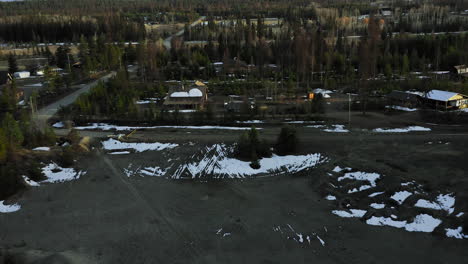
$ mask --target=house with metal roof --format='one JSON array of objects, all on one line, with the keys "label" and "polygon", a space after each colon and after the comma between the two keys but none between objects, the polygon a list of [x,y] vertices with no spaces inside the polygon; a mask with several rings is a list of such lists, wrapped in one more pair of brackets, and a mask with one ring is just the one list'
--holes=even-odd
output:
[{"label": "house with metal roof", "polygon": [[204,106],[208,98],[207,95],[207,91],[206,86],[197,84],[197,85],[190,87],[186,87],[183,85],[179,87],[174,87],[170,88],[168,93],[163,104],[166,108],[183,110],[188,109],[193,109],[195,110],[204,108]]},{"label": "house with metal roof", "polygon": [[424,98],[428,105],[433,106],[438,109],[452,110],[459,109],[468,108],[468,96],[458,93],[446,91],[438,90],[431,90],[425,94]]}]

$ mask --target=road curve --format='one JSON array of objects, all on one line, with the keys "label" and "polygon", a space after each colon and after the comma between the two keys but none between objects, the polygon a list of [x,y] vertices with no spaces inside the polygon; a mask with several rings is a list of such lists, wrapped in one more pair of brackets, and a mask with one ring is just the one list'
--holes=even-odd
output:
[{"label": "road curve", "polygon": [[[164,38],[163,45],[164,45],[166,49],[170,50],[171,48],[171,41],[173,37],[177,37],[183,35],[184,31],[184,29],[183,29],[179,31],[165,39]],[[202,16],[195,21],[188,26],[191,27],[192,27],[200,23],[204,20],[205,20],[206,16]]]},{"label": "road curve", "polygon": [[116,75],[116,72],[112,72],[90,83],[79,85],[81,88],[70,94],[62,98],[57,101],[46,106],[40,109],[35,117],[40,123],[45,123],[50,118],[55,115],[62,106],[67,106],[71,104],[82,94],[89,91],[93,87],[98,84],[98,82],[102,81],[106,81],[110,78]]}]

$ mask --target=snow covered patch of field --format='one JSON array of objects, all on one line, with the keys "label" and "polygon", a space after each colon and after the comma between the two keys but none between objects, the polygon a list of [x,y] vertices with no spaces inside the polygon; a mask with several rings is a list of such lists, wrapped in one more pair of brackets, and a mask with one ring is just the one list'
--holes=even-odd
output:
[{"label": "snow covered patch of field", "polygon": [[115,139],[108,139],[108,140],[101,142],[104,150],[117,150],[132,149],[136,152],[142,152],[150,150],[154,151],[158,151],[166,149],[170,149],[174,148],[178,146],[178,144],[164,143],[134,143],[122,142]]},{"label": "snow covered patch of field", "polygon": [[290,124],[298,124],[313,123],[323,123],[326,121],[302,121],[298,120],[296,121],[286,121],[283,123]]},{"label": "snow covered patch of field", "polygon": [[406,191],[400,191],[393,194],[390,198],[396,201],[401,205],[408,197],[412,195],[412,193],[405,190]]},{"label": "snow covered patch of field", "polygon": [[57,128],[61,128],[65,127],[65,124],[64,123],[60,121],[61,122],[57,122],[52,125],[52,127]]},{"label": "snow covered patch of field", "polygon": [[342,181],[346,179],[361,181],[366,181],[370,183],[370,185],[364,185],[353,189],[348,191],[348,193],[352,193],[361,191],[372,188],[376,186],[376,182],[380,177],[380,175],[376,173],[369,173],[363,172],[357,171],[359,172],[350,172],[346,173],[342,176],[337,179],[338,181]]},{"label": "snow covered patch of field", "polygon": [[148,176],[154,176],[161,177],[165,175],[166,171],[167,170],[160,169],[162,168],[155,166],[157,167],[146,167],[142,169],[140,169],[139,173]]},{"label": "snow covered patch of field", "polygon": [[38,147],[31,150],[35,151],[50,151],[50,147]]},{"label": "snow covered patch of field", "polygon": [[459,226],[461,227],[459,227],[455,229],[446,228],[446,236],[450,238],[464,239],[468,239],[468,235],[465,235],[463,232],[463,227]]},{"label": "snow covered patch of field", "polygon": [[122,155],[129,154],[132,152],[126,151],[118,151],[114,152],[107,153],[109,154],[114,155]]},{"label": "snow covered patch of field", "polygon": [[371,197],[371,198],[385,193],[386,192],[376,192],[371,194],[367,197]]},{"label": "snow covered patch of field", "polygon": [[17,204],[9,205],[4,204],[4,201],[0,201],[0,213],[10,213],[15,212],[19,210],[20,210],[21,206]]},{"label": "snow covered patch of field", "polygon": [[63,168],[59,166],[55,163],[51,163],[41,169],[43,170],[42,171],[47,178],[47,179],[42,182],[51,183],[64,182],[79,179],[81,175],[82,175],[86,172],[79,171],[75,171],[75,169],[71,168]]},{"label": "snow covered patch of field", "polygon": [[336,197],[332,195],[329,195],[324,198],[327,200],[332,201],[338,199]]},{"label": "snow covered patch of field", "polygon": [[236,121],[236,123],[247,124],[261,124],[265,122],[261,120],[248,120],[246,121]]},{"label": "snow covered patch of field", "polygon": [[372,203],[371,205],[370,203],[370,207],[374,208],[375,209],[381,209],[385,208],[385,204],[379,203],[381,204],[377,203]]},{"label": "snow covered patch of field", "polygon": [[137,99],[136,104],[147,104],[156,103],[161,99],[157,98],[144,98],[146,99],[138,100]]},{"label": "snow covered patch of field", "polygon": [[437,210],[442,210],[447,211],[448,215],[454,212],[455,198],[451,195],[450,194],[444,195],[440,194],[436,199],[436,201],[434,202],[423,199],[419,199],[415,205],[416,207],[427,208]]},{"label": "snow covered patch of field", "polygon": [[35,187],[40,186],[40,184],[32,180],[28,177],[23,175],[22,177],[25,182],[28,186]]},{"label": "snow covered patch of field", "polygon": [[400,106],[396,106],[392,105],[394,106],[386,106],[386,108],[390,109],[401,110],[399,111],[413,112],[419,110],[415,108],[409,108]]},{"label": "snow covered patch of field", "polygon": [[[124,126],[112,125],[104,123],[93,123],[87,126],[79,126],[74,129],[81,130],[100,130],[107,131],[111,130],[120,131],[125,131],[139,129],[154,129],[163,128],[184,129],[192,129],[213,130],[217,129],[222,130],[250,130],[250,127],[239,127],[217,126]],[[261,129],[260,127],[256,129]]]},{"label": "snow covered patch of field", "polygon": [[348,167],[342,168],[340,166],[336,166],[332,171],[338,173],[344,170],[348,171],[352,170],[352,169]]},{"label": "snow covered patch of field", "polygon": [[347,129],[345,129],[345,126],[336,124],[337,125],[328,125],[330,126],[324,125],[310,125],[305,127],[310,128],[318,128],[323,129],[321,130],[325,132],[336,133],[344,133],[351,132]]},{"label": "snow covered patch of field", "polygon": [[329,132],[340,133],[344,133],[351,132],[347,129],[345,129],[344,125],[332,125],[332,127],[330,128],[325,129],[322,131]]},{"label": "snow covered patch of field", "polygon": [[410,127],[403,128],[385,129],[381,128],[377,128],[373,130],[373,132],[382,133],[399,133],[418,132],[423,132],[432,131],[430,130],[432,129],[419,126],[408,126]]},{"label": "snow covered patch of field", "polygon": [[354,209],[349,209],[349,211],[341,210],[333,210],[332,213],[338,216],[345,218],[351,218],[355,217],[359,218],[364,216],[365,215],[367,211],[366,210]]},{"label": "snow covered patch of field", "polygon": [[377,217],[373,216],[366,221],[367,224],[377,226],[389,226],[399,228],[403,228],[407,231],[412,232],[433,232],[436,227],[440,225],[442,221],[431,216],[426,214],[420,214],[414,218],[413,222],[409,223],[406,221],[398,221],[391,218],[385,217]]},{"label": "snow covered patch of field", "polygon": [[241,178],[254,176],[262,174],[271,174],[296,173],[305,169],[314,167],[320,163],[324,162],[324,158],[320,154],[296,155],[280,156],[274,155],[268,158],[259,159],[260,169],[254,169],[250,166],[250,162],[246,162],[233,158],[226,157],[234,151],[223,144],[216,144],[205,149],[205,154],[200,161],[192,162],[180,166],[175,173],[175,178],[180,178],[185,174],[192,178],[199,178],[205,175],[214,175],[218,177],[237,178]]}]

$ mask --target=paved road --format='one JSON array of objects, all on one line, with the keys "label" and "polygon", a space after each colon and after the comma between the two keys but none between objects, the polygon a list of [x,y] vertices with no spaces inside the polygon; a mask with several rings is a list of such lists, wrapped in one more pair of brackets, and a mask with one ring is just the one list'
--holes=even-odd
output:
[{"label": "paved road", "polygon": [[[163,41],[163,44],[167,50],[171,49],[171,41],[173,37],[177,37],[182,35],[183,33],[184,35],[184,29],[181,30],[167,38]],[[192,27],[202,22],[206,17],[204,16],[202,16],[195,21],[188,26],[191,27]]]},{"label": "paved road", "polygon": [[36,119],[41,123],[46,123],[48,119],[55,115],[57,113],[61,106],[67,106],[71,104],[82,94],[89,91],[92,87],[96,85],[101,81],[105,81],[114,76],[117,73],[113,72],[104,76],[97,80],[87,84],[82,84],[74,87],[81,87],[81,88],[70,94],[62,98],[57,101],[42,108],[37,112]]}]

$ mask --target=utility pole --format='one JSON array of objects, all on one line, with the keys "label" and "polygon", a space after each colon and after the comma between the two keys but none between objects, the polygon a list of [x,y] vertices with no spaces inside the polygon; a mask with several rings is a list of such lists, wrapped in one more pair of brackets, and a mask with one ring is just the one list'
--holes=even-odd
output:
[{"label": "utility pole", "polygon": [[349,104],[348,111],[348,129],[352,128],[351,127],[351,95],[352,94],[348,93],[348,100]]},{"label": "utility pole", "polygon": [[68,65],[69,73],[71,73],[71,67],[70,62],[69,53],[67,53]]}]

